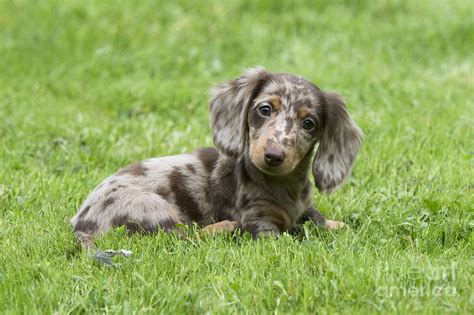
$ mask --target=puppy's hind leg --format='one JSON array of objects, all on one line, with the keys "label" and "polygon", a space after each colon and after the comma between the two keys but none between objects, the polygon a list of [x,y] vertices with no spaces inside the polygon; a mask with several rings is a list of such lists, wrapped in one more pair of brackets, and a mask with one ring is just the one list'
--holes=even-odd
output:
[{"label": "puppy's hind leg", "polygon": [[123,194],[116,199],[115,206],[111,206],[109,215],[105,213],[106,217],[104,219],[107,223],[108,228],[113,228],[121,226],[125,226],[130,234],[139,233],[146,233],[144,234],[154,233],[160,230],[170,232],[174,229],[176,224],[181,223],[178,210],[175,205],[169,202],[159,195],[154,193],[139,191],[130,187],[127,194]]},{"label": "puppy's hind leg", "polygon": [[322,214],[313,207],[306,209],[299,221],[300,225],[307,221],[310,221],[317,225],[323,225],[326,229],[331,230],[335,230],[344,228],[346,225],[345,223],[338,221],[329,220],[325,218]]},{"label": "puppy's hind leg", "polygon": [[78,213],[71,221],[76,237],[81,243],[86,250],[93,248],[93,238],[104,233],[109,230],[121,226],[125,226],[130,234],[137,233],[153,233],[159,230],[172,231],[177,223],[180,223],[178,212],[175,206],[159,195],[151,192],[147,192],[133,187],[123,187],[118,190],[113,188],[109,191],[102,191],[92,195],[84,204],[82,209]]},{"label": "puppy's hind leg", "polygon": [[76,240],[83,246],[84,250],[88,251],[93,248],[93,239],[95,234],[99,233],[99,224],[94,220],[90,218],[86,218],[90,210],[91,206],[86,206],[81,209],[71,221],[73,227],[74,233]]}]

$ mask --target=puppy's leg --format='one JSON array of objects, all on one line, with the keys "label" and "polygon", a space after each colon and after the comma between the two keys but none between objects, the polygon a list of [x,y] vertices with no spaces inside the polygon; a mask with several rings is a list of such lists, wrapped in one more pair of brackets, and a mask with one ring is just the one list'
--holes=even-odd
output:
[{"label": "puppy's leg", "polygon": [[102,191],[92,195],[84,204],[82,208],[71,221],[76,236],[85,249],[90,249],[93,245],[93,238],[113,228],[121,226],[125,226],[130,234],[135,232],[152,233],[161,230],[169,231],[173,230],[176,224],[180,222],[178,212],[175,206],[157,194],[140,190],[133,187],[120,187],[119,189],[113,188],[109,191],[104,192]]},{"label": "puppy's leg", "polygon": [[326,228],[331,230],[336,229],[340,229],[346,226],[343,222],[336,221],[325,219],[323,215],[313,207],[306,209],[299,221],[300,225],[305,223],[303,222],[310,221],[317,225],[322,225]]},{"label": "puppy's leg", "polygon": [[330,230],[334,230],[341,229],[347,226],[346,225],[346,224],[342,222],[338,221],[328,220],[326,220],[324,224],[324,227]]},{"label": "puppy's leg", "polygon": [[238,223],[239,222],[235,221],[224,220],[216,223],[205,226],[203,229],[204,230],[211,233],[211,234],[215,234],[222,231],[233,232],[238,227]]},{"label": "puppy's leg", "polygon": [[326,220],[322,214],[313,207],[310,207],[304,212],[299,220],[298,224],[303,224],[308,221],[310,221],[317,225],[322,225],[324,224]]},{"label": "puppy's leg", "polygon": [[242,231],[246,231],[250,233],[254,239],[258,239],[262,235],[269,235],[277,238],[280,233],[286,230],[286,221],[284,216],[280,213],[276,211],[251,210],[246,212],[245,212],[241,219],[239,227]]}]

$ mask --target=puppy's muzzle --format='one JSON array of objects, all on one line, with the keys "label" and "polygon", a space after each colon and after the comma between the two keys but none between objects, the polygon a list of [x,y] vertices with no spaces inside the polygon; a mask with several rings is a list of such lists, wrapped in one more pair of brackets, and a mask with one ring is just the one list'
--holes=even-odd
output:
[{"label": "puppy's muzzle", "polygon": [[275,167],[280,165],[284,162],[286,155],[286,153],[282,150],[275,147],[269,147],[265,149],[264,154],[264,159],[266,164],[271,167]]}]

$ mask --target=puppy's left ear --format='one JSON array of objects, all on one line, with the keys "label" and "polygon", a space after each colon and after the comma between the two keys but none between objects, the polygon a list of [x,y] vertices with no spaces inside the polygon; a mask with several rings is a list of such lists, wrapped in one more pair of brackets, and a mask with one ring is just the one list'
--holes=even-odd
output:
[{"label": "puppy's left ear", "polygon": [[324,127],[322,131],[319,146],[313,164],[313,173],[316,186],[319,191],[329,193],[338,187],[350,173],[354,161],[361,143],[362,132],[353,120],[349,117],[344,103],[338,94],[334,93],[324,93],[325,103],[323,109],[324,121]]},{"label": "puppy's left ear", "polygon": [[261,67],[246,70],[238,79],[227,82],[216,87],[212,91],[212,96],[209,105],[211,125],[214,143],[217,149],[220,153],[235,157],[243,152],[246,144],[248,131],[247,120],[247,115],[248,109],[252,101],[270,78],[270,74]]}]

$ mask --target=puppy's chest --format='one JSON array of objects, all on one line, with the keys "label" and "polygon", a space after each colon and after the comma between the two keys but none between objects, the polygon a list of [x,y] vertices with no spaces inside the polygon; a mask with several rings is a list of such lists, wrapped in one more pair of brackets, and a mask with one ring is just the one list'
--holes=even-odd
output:
[{"label": "puppy's chest", "polygon": [[[238,193],[246,197],[240,199],[240,207],[245,211],[260,211],[266,214],[284,217],[287,228],[292,228],[301,216],[307,207],[303,189],[289,189],[285,187],[274,186],[270,186],[265,189],[254,187],[248,187],[244,190],[247,194]],[[248,191],[252,191],[253,193],[249,195]]]},{"label": "puppy's chest", "polygon": [[300,197],[300,195],[298,195],[298,197],[293,200],[289,196],[286,198],[279,198],[276,201],[287,215],[290,220],[290,226],[287,228],[293,228],[296,223],[306,209],[304,203]]}]

